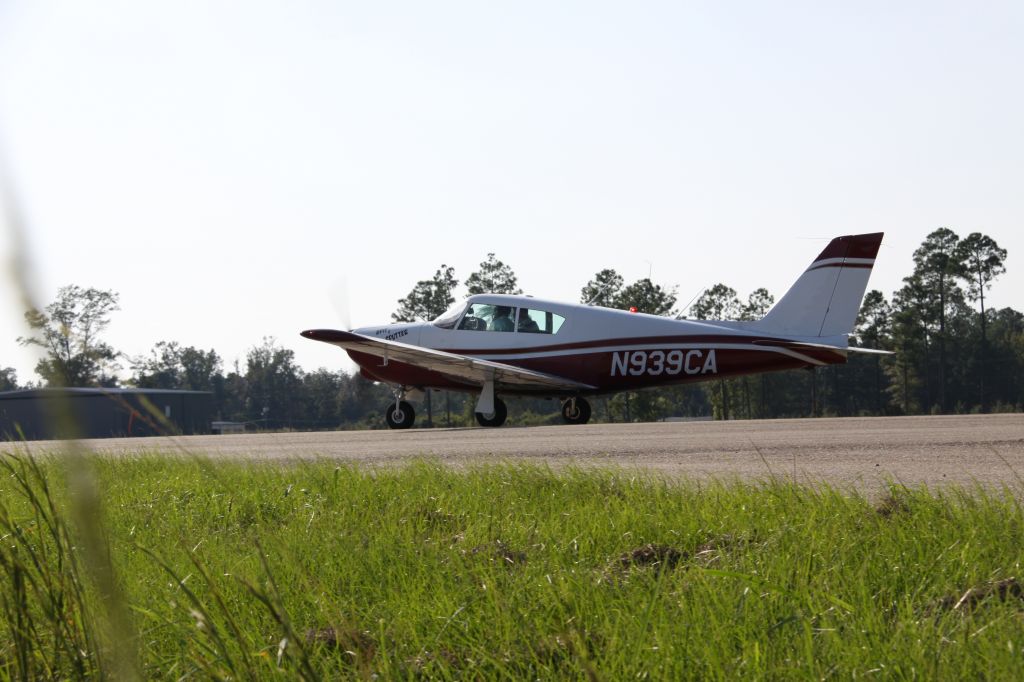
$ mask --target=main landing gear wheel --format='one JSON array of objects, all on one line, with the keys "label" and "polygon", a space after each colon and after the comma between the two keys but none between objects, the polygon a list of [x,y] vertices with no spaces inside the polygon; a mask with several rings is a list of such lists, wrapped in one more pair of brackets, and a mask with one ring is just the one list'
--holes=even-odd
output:
[{"label": "main landing gear wheel", "polygon": [[415,418],[415,412],[411,404],[404,400],[400,400],[388,407],[385,416],[386,421],[389,427],[393,429],[402,429],[409,428],[413,425]]},{"label": "main landing gear wheel", "polygon": [[505,404],[500,398],[494,397],[494,412],[488,415],[479,413],[475,413],[476,420],[482,427],[499,427],[505,423],[507,416],[507,409]]},{"label": "main landing gear wheel", "polygon": [[571,398],[563,402],[561,409],[562,418],[568,424],[585,424],[589,421],[591,414],[591,408],[589,404],[585,399],[577,397],[578,398]]}]

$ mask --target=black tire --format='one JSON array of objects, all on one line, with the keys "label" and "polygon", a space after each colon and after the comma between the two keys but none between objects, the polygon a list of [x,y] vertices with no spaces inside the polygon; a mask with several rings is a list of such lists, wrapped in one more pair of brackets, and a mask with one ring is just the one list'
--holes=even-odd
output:
[{"label": "black tire", "polygon": [[406,401],[399,401],[397,405],[392,404],[386,409],[385,418],[388,426],[393,429],[401,429],[410,428],[413,424],[415,420],[415,412],[411,404]]},{"label": "black tire", "polygon": [[591,416],[591,408],[588,402],[584,398],[577,397],[574,401],[570,399],[563,402],[561,412],[563,420],[568,424],[586,424],[589,420]]},{"label": "black tire", "polygon": [[499,427],[505,423],[507,416],[507,408],[504,402],[499,398],[495,396],[494,403],[494,411],[491,415],[486,415],[479,413],[475,413],[476,420],[482,427]]}]

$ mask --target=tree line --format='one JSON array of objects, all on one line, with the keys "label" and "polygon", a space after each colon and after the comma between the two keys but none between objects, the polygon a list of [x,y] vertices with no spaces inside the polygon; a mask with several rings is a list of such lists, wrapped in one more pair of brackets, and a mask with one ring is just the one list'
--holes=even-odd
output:
[{"label": "tree line", "polygon": [[[1024,402],[1024,315],[1011,308],[986,308],[986,295],[1005,268],[1007,252],[988,236],[976,232],[962,238],[946,227],[930,233],[914,253],[912,271],[890,297],[875,289],[866,294],[850,344],[895,352],[890,356],[851,354],[847,364],[624,393],[594,402],[595,421],[645,421],[676,417],[752,418],[1020,411]],[[389,389],[354,374],[322,368],[307,372],[296,364],[293,351],[266,337],[249,349],[243,361],[226,370],[218,352],[160,340],[145,357],[126,357],[103,340],[103,332],[119,308],[117,293],[72,285],[62,288],[50,306],[25,313],[31,333],[18,339],[21,344],[42,347],[43,355],[35,369],[39,381],[24,386],[124,386],[210,391],[216,418],[268,428],[318,429],[383,427],[382,407],[391,399]],[[707,289],[686,310],[678,311],[676,290],[643,278],[629,284],[613,269],[601,269],[581,289],[579,302],[686,319],[758,320],[773,306],[774,296],[762,287],[743,297],[724,282]],[[455,302],[460,284],[454,268],[442,263],[432,277],[417,282],[391,315],[395,322],[435,319]],[[513,269],[491,253],[465,281],[466,293],[522,293]],[[427,392],[425,423],[456,426],[472,424],[474,397],[459,393]],[[556,423],[558,402],[524,398],[510,402],[510,422],[523,424]],[[11,367],[0,369],[0,391],[21,388]],[[117,375],[126,360],[132,374],[124,380]]]}]

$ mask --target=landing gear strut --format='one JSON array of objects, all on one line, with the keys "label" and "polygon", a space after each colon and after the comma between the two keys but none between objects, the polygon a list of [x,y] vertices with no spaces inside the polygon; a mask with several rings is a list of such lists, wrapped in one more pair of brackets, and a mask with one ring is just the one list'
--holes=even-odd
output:
[{"label": "landing gear strut", "polygon": [[580,396],[568,399],[562,403],[561,412],[563,420],[568,424],[585,424],[589,421],[591,414],[591,408],[588,402]]},{"label": "landing gear strut", "polygon": [[387,408],[385,415],[385,419],[389,427],[393,429],[404,429],[412,427],[415,420],[415,412],[411,404],[404,400],[405,394],[405,389],[400,387],[394,390],[395,402]]},{"label": "landing gear strut", "polygon": [[475,415],[477,421],[481,426],[488,427],[499,427],[506,421],[507,415],[507,409],[505,404],[499,397],[494,397],[494,412],[487,414],[476,412]]}]

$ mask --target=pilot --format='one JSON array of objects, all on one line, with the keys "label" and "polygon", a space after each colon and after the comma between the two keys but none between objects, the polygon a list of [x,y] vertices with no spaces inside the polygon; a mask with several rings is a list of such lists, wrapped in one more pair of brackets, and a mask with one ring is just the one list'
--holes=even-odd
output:
[{"label": "pilot", "polygon": [[514,331],[514,323],[510,317],[513,309],[507,306],[496,306],[493,319],[490,321],[489,331],[496,331],[509,332]]},{"label": "pilot", "polygon": [[482,329],[484,323],[480,318],[476,317],[472,305],[468,309],[459,326],[460,330],[478,331]]}]

